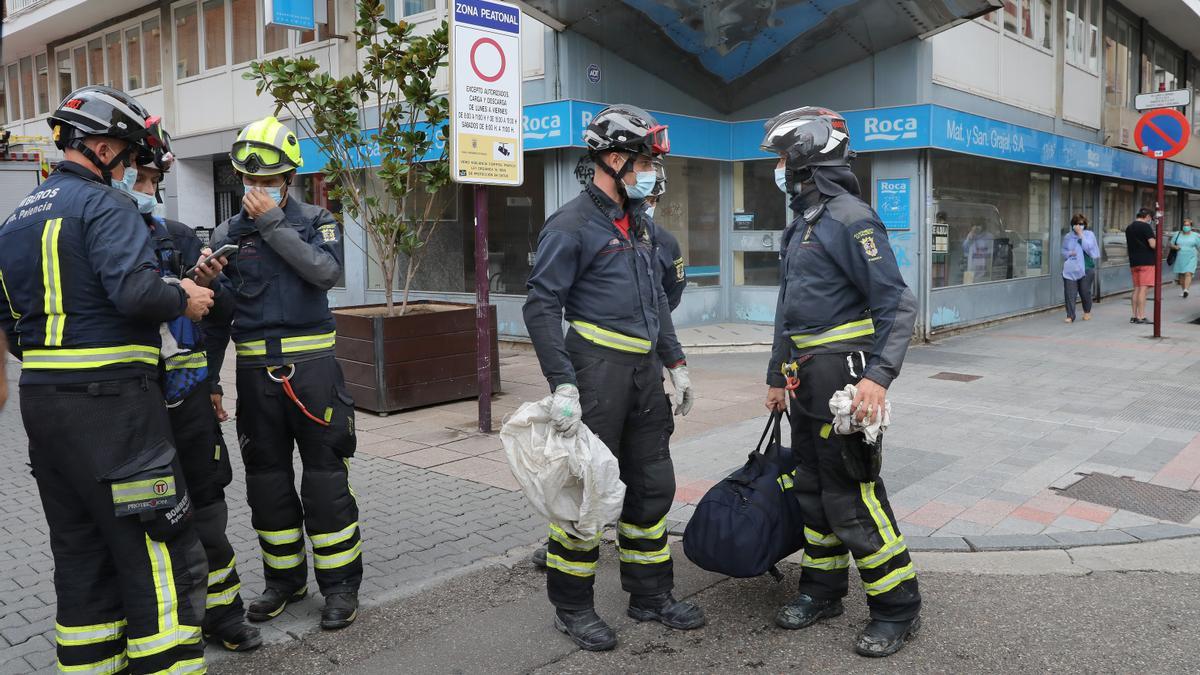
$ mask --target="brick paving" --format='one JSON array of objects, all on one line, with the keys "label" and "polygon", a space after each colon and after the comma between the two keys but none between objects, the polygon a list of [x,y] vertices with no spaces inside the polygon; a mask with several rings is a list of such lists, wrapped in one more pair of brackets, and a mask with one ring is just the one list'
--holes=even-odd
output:
[{"label": "brick paving", "polygon": [[[888,433],[884,475],[901,526],[915,546],[945,550],[982,550],[1128,542],[1184,535],[1198,530],[1132,513],[1069,499],[1056,493],[1086,470],[1123,475],[1171,487],[1200,489],[1200,419],[1189,400],[1200,369],[1200,327],[1185,322],[1200,314],[1200,305],[1167,297],[1167,341],[1148,341],[1149,327],[1128,325],[1125,300],[1110,300],[1097,306],[1093,322],[1064,325],[1057,314],[1041,315],[915,348],[891,393],[896,423]],[[438,579],[532,546],[544,535],[544,524],[527,506],[512,477],[497,437],[476,432],[475,400],[382,417],[358,414],[359,446],[351,476],[361,507],[366,572],[361,596],[367,606],[398,598]],[[763,427],[765,353],[723,353],[756,348],[770,333],[764,326],[742,326],[733,334],[717,328],[687,329],[686,343],[718,345],[690,357],[698,397],[692,415],[677,419],[673,445],[678,488],[669,521],[679,532],[705,491],[743,461]],[[0,554],[0,674],[36,671],[53,665],[53,566],[35,485],[26,467],[26,443],[15,400],[0,415],[0,448],[10,469],[0,475],[0,529],[7,543]],[[502,392],[494,402],[496,425],[523,402],[546,396],[547,388],[531,351],[519,348],[501,352]],[[245,499],[240,460],[234,452],[235,479],[228,491],[231,534],[248,598],[262,590],[261,565]],[[287,641],[316,628],[320,595],[293,605],[264,629],[269,642]],[[971,383],[930,378],[943,371],[983,376]],[[233,422],[224,429],[233,448]]]}]

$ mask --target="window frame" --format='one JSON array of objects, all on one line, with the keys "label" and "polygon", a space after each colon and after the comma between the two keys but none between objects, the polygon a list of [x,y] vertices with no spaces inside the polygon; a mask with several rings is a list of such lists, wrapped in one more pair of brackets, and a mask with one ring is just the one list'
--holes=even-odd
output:
[{"label": "window frame", "polygon": [[405,14],[401,11],[404,0],[386,0],[385,12],[385,16],[393,21],[401,19],[408,21],[419,21],[437,16],[445,7],[444,0],[433,0],[433,7],[428,10],[424,10],[411,14]]},{"label": "window frame", "polygon": [[[1000,12],[998,28],[1007,37],[1039,51],[1045,54],[1053,56],[1057,47],[1056,32],[1056,20],[1059,5],[1058,0],[1005,0],[1005,6],[995,11]],[[1045,41],[1049,45],[1038,39],[1038,27],[1031,10],[1027,20],[1025,9],[1034,7],[1032,3],[1037,3],[1044,11],[1038,16],[1050,18],[1049,25],[1043,28]],[[1015,3],[1016,10],[1016,32],[1011,31],[1005,23],[1004,16],[1007,12],[1007,2]],[[1026,20],[1034,30],[1033,37],[1026,37]],[[1048,4],[1049,10],[1044,9]]]},{"label": "window frame", "polygon": [[[1087,73],[1097,76],[1101,75],[1103,57],[1104,21],[1106,14],[1104,5],[1096,0],[1064,0],[1062,7],[1062,14],[1064,22],[1064,35],[1072,35],[1074,39],[1065,39],[1064,50],[1064,59],[1067,64]],[[1074,16],[1067,16],[1068,5],[1075,10]],[[1095,9],[1099,11],[1099,16],[1093,16]],[[1096,56],[1091,55],[1094,47]]]},{"label": "window frame", "polygon": [[[231,74],[245,70],[252,61],[283,56],[295,56],[332,45],[335,40],[335,16],[327,17],[326,39],[303,43],[299,43],[299,31],[287,29],[287,47],[269,52],[265,52],[266,26],[263,20],[265,16],[263,0],[254,0],[255,13],[254,28],[257,42],[253,56],[245,61],[236,62],[233,48],[234,26],[233,6],[231,0],[222,0],[224,13],[225,65],[209,67],[203,42],[205,29],[203,8],[204,0],[179,0],[170,4],[170,17],[173,24],[176,8],[191,5],[195,7],[197,17],[198,45],[200,67],[195,75],[174,78],[177,85],[223,74]],[[177,65],[179,41],[172,34],[171,63]]]},{"label": "window frame", "polygon": [[[146,81],[146,36],[144,25],[148,20],[161,18],[157,9],[116,24],[109,25],[70,42],[54,45],[53,50],[55,69],[54,88],[58,89],[61,84],[57,65],[60,61],[61,55],[65,53],[72,65],[72,85],[75,90],[84,85],[75,70],[74,49],[84,48],[84,62],[90,73],[84,73],[84,81],[91,81],[90,72],[90,61],[87,57],[87,44],[98,37],[103,41],[107,35],[116,32],[120,34],[122,79],[119,83],[121,89],[135,96],[162,89],[161,66],[161,53],[159,54],[160,68],[160,82],[156,85],[148,87],[144,86]],[[143,86],[137,89],[126,89],[130,72],[128,54],[128,34],[132,28],[137,28],[139,32],[138,48],[140,56],[139,71],[139,81]],[[107,51],[104,60],[104,72],[99,81],[109,81]],[[70,92],[59,91],[57,100],[61,102]],[[162,29],[160,20],[160,45],[162,37]]]}]

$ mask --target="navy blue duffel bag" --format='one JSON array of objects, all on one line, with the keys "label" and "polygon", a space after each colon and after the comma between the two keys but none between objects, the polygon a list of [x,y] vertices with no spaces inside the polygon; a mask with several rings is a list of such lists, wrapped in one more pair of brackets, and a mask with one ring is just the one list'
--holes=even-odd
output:
[{"label": "navy blue duffel bag", "polygon": [[[755,449],[749,456],[747,463],[711,488],[700,501],[685,530],[683,541],[684,552],[691,561],[703,569],[733,577],[755,577],[769,572],[777,579],[782,578],[774,564],[804,547],[803,525],[798,502],[793,492],[798,463],[790,448],[783,447],[781,441],[781,413],[774,413]],[[762,447],[769,434],[770,439],[764,451]]]}]

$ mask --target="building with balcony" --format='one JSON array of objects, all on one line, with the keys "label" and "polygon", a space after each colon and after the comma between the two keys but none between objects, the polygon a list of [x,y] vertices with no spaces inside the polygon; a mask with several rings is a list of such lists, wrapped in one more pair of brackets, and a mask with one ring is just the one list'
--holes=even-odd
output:
[{"label": "building with balcony", "polygon": [[[521,336],[524,287],[544,219],[580,189],[572,173],[583,150],[581,130],[603,103],[628,102],[650,109],[671,125],[673,152],[667,161],[669,187],[655,220],[675,234],[684,249],[690,281],[675,322],[772,321],[778,282],[778,245],[791,215],[771,176],[775,160],[758,150],[762,120],[786,108],[819,104],[847,114],[863,192],[885,220],[903,273],[922,304],[919,332],[924,336],[1060,304],[1061,239],[1072,213],[1086,213],[1104,243],[1099,287],[1106,294],[1129,289],[1123,230],[1139,207],[1153,205],[1154,163],[1132,148],[1133,98],[1137,93],[1194,86],[1200,73],[1200,6],[1191,0],[926,0],[909,3],[861,0],[814,3],[807,0],[733,0],[718,5],[690,0],[525,0],[522,43],[525,110],[525,183],[519,188],[491,188],[490,284],[503,334]],[[168,212],[195,227],[212,227],[239,208],[240,187],[225,155],[239,128],[274,109],[241,75],[252,60],[283,54],[311,56],[336,75],[355,69],[358,56],[346,38],[355,13],[350,0],[318,0],[325,22],[308,32],[263,27],[262,0],[9,0],[0,77],[0,118],[29,149],[48,147],[46,114],[65,93],[86,82],[126,88],[167,120],[181,161],[167,183]],[[441,197],[446,207],[415,286],[420,296],[468,300],[473,286],[472,191],[451,188]],[[382,301],[382,280],[363,231],[348,223],[345,282],[331,294],[339,305]],[[1200,142],[1169,162],[1166,229],[1171,230],[1187,215],[1200,215]],[[391,0],[388,11],[425,27],[445,17],[447,0]],[[306,163],[298,184],[308,200],[325,203],[320,155],[306,142]],[[1200,110],[1193,104],[1184,110],[1200,135]]]}]

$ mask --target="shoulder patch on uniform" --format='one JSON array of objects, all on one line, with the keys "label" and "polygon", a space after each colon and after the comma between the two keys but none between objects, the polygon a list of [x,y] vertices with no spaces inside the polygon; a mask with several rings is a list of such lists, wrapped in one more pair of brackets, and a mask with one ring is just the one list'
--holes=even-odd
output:
[{"label": "shoulder patch on uniform", "polygon": [[673,265],[675,269],[676,277],[676,281],[683,281],[685,278],[685,268],[684,259],[681,257],[673,261]]},{"label": "shoulder patch on uniform", "polygon": [[875,239],[875,233],[873,229],[865,229],[857,232],[853,235],[856,240],[862,247],[869,261],[873,262],[881,259]]},{"label": "shoulder patch on uniform", "polygon": [[336,241],[337,237],[337,223],[326,223],[319,226],[318,230],[322,237],[323,241],[328,242]]}]

